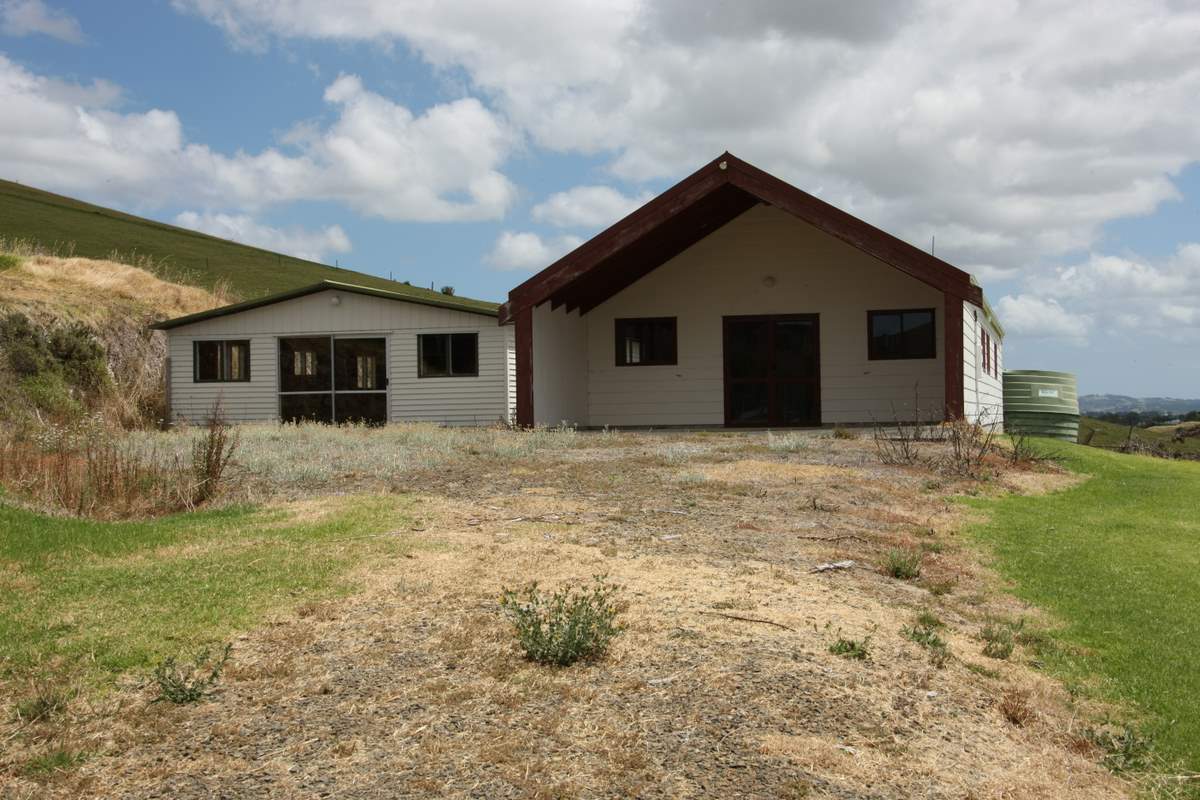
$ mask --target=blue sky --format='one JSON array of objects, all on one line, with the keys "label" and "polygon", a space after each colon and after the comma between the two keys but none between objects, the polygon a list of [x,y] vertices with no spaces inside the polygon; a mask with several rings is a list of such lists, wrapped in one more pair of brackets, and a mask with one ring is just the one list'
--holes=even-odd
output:
[{"label": "blue sky", "polygon": [[949,15],[922,1],[864,3],[849,11],[832,1],[725,6],[715,15],[680,0],[587,3],[490,5],[236,0],[69,2],[0,0],[0,98],[11,112],[0,123],[0,176],[165,220],[419,284],[454,285],[460,294],[500,300],[514,284],[726,148],[921,247],[936,235],[939,255],[978,275],[1008,328],[1007,367],[1074,370],[1085,391],[1200,397],[1200,122],[1190,108],[1200,91],[1200,15],[1152,1],[1009,13],[993,4],[964,4]]}]

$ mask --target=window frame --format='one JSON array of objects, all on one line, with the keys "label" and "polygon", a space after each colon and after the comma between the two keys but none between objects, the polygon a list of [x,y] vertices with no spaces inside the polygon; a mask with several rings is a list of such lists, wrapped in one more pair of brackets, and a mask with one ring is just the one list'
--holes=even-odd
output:
[{"label": "window frame", "polygon": [[[438,378],[465,378],[478,377],[480,365],[479,331],[458,331],[456,332],[434,332],[417,334],[417,379]],[[425,337],[446,337],[446,374],[425,374],[423,353]],[[453,337],[468,335],[473,338],[475,353],[475,372],[453,372]]]},{"label": "window frame", "polygon": [[992,372],[991,357],[992,353],[990,344],[991,338],[989,333],[986,327],[981,327],[982,361],[984,375],[992,376]]},{"label": "window frame", "polygon": [[[193,344],[193,383],[245,383],[251,381],[251,339],[194,339]],[[201,378],[199,350],[202,344],[216,344],[220,347],[219,366],[220,375],[215,378]],[[229,353],[232,346],[245,346],[244,377],[233,378],[228,376],[231,362]]]},{"label": "window frame", "polygon": [[[926,360],[933,360],[938,359],[937,312],[935,307],[924,307],[922,308],[885,309],[868,310],[866,325],[869,361]],[[908,354],[894,355],[884,355],[879,353],[875,345],[874,326],[874,321],[877,316],[892,315],[900,315],[901,330],[903,334],[904,314],[928,313],[932,321],[928,354],[912,355]]]},{"label": "window frame", "polygon": [[[619,367],[678,366],[678,325],[676,316],[659,316],[653,317],[614,318],[614,366]],[[639,324],[669,323],[671,327],[671,345],[669,357],[660,360],[627,362],[624,345],[624,327],[634,323]]]}]

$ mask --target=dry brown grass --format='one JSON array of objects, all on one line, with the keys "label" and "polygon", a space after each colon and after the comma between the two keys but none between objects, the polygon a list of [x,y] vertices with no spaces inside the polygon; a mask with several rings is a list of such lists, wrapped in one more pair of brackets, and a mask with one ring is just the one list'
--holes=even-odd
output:
[{"label": "dry brown grass", "polygon": [[[305,604],[236,640],[229,679],[214,701],[185,709],[146,705],[146,692],[131,686],[115,703],[121,709],[74,730],[76,745],[96,755],[66,777],[35,786],[47,796],[160,797],[345,796],[512,797],[1114,798],[1129,796],[1129,787],[1097,765],[1095,754],[1069,748],[1080,710],[1060,687],[1016,659],[994,664],[998,679],[970,670],[979,628],[988,618],[1034,613],[997,591],[994,579],[957,540],[962,511],[922,488],[931,477],[919,469],[875,465],[870,441],[828,440],[819,447],[772,454],[755,435],[618,435],[509,459],[451,458],[408,471],[403,484],[417,494],[415,534],[441,546],[365,564],[356,594],[344,600]],[[498,607],[499,588],[536,579],[548,588],[587,580],[601,572],[623,587],[625,633],[599,663],[554,670],[525,662]],[[938,541],[925,557],[923,578],[955,580],[950,599],[879,574],[870,567],[888,549],[917,547]],[[947,625],[939,630],[955,657],[939,669],[900,631],[922,609],[933,609]],[[850,661],[830,654],[827,645],[838,636],[870,639],[870,661]],[[861,568],[813,575],[813,565],[847,557]],[[787,627],[713,616],[715,608]],[[681,471],[706,477],[680,482]]]},{"label": "dry brown grass", "polygon": [[140,310],[147,314],[167,318],[206,310],[232,301],[227,290],[210,291],[167,281],[146,270],[113,261],[41,255],[23,257],[18,267],[0,272],[0,296],[5,307],[24,312],[33,319],[58,318],[64,308],[71,310],[71,320],[95,325],[107,322],[114,306]]}]

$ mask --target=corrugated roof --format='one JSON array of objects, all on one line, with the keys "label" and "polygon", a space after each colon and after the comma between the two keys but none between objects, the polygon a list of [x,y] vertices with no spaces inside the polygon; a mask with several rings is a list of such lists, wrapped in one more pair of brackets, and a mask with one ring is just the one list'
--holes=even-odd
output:
[{"label": "corrugated roof", "polygon": [[399,284],[403,289],[394,291],[329,280],[325,280],[318,283],[295,289],[157,323],[149,327],[159,330],[167,330],[206,320],[235,314],[326,290],[336,290],[393,300],[420,304],[494,317],[498,316],[499,306],[495,303],[443,294],[439,292]]}]

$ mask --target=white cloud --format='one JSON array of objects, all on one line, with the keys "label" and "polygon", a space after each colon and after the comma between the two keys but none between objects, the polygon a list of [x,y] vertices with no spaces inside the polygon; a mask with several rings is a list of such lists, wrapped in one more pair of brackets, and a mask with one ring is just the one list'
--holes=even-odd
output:
[{"label": "white cloud", "polygon": [[176,225],[219,237],[310,260],[322,262],[326,261],[329,254],[348,252],[352,249],[350,239],[339,225],[334,225],[315,230],[298,227],[278,228],[261,223],[249,215],[186,211],[177,215],[174,220]]},{"label": "white cloud", "polygon": [[20,37],[38,34],[45,35],[71,43],[82,43],[84,37],[78,21],[71,15],[63,11],[49,7],[41,0],[0,0],[0,32],[6,35]]},{"label": "white cloud", "polygon": [[528,0],[489,5],[358,0],[352,13],[323,0],[175,0],[225,29],[236,41],[264,46],[276,37],[405,43],[438,69],[463,70],[471,83],[538,145],[551,151],[605,155],[613,174],[634,181],[681,176],[726,148],[923,247],[936,235],[939,255],[987,275],[1051,262],[1050,257],[1093,247],[1106,220],[1149,212],[1176,193],[1169,176],[1200,156],[1200,128],[1193,119],[1194,98],[1200,95],[1200,6],[1166,0],[1111,0],[1089,3],[832,2],[724,4],[712,12],[684,0],[543,3]]},{"label": "white cloud", "polygon": [[1068,312],[1057,300],[1026,294],[1020,294],[1015,296],[1003,296],[997,304],[997,311],[1007,332],[1031,338],[1056,338],[1079,344],[1086,342],[1091,321],[1086,317]]},{"label": "white cloud", "polygon": [[[1078,324],[1080,320],[1093,322],[1092,328],[1103,332],[1134,331],[1181,341],[1200,338],[1200,244],[1190,243],[1181,246],[1169,257],[1156,262],[1137,258],[1094,254],[1082,262],[1059,268],[1048,274],[1030,274],[1023,283],[1025,292],[1014,298],[1004,297],[996,307],[1003,321],[1016,333],[1034,336],[1057,336],[1077,340],[1085,336]],[[1064,307],[1071,310],[1065,317],[1076,320],[1064,322],[1053,311]]]},{"label": "white cloud", "polygon": [[120,91],[111,84],[74,85],[31,73],[0,54],[0,100],[6,112],[0,116],[0,175],[36,185],[138,208],[195,203],[252,210],[297,200],[332,200],[366,214],[392,220],[431,221],[492,219],[502,216],[515,198],[515,188],[499,169],[516,143],[516,135],[477,99],[465,98],[433,106],[419,114],[366,89],[357,77],[343,74],[328,86],[323,97],[337,117],[331,124],[297,124],[278,146],[255,153],[222,154],[201,143],[187,142],[180,119],[169,109],[127,113],[119,111]]},{"label": "white cloud", "polygon": [[485,259],[491,266],[500,270],[537,270],[548,266],[562,256],[580,245],[583,240],[575,236],[565,235],[546,240],[534,232],[521,232],[503,231]]},{"label": "white cloud", "polygon": [[595,228],[606,227],[622,218],[649,200],[653,195],[647,192],[634,196],[627,196],[609,186],[599,185],[583,185],[550,195],[545,201],[534,206],[531,213],[534,220],[561,227]]}]

